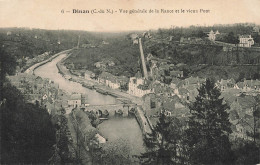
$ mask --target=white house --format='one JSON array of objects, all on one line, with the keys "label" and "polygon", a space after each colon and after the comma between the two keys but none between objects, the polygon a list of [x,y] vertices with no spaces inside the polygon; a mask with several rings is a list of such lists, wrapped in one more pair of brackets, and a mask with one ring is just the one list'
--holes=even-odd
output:
[{"label": "white house", "polygon": [[128,93],[135,96],[140,97],[144,96],[146,94],[152,93],[153,91],[153,90],[149,88],[149,84],[148,84],[146,79],[142,78],[131,77],[129,83],[129,88]]},{"label": "white house", "polygon": [[106,80],[106,85],[111,88],[113,89],[117,89],[120,88],[120,84],[116,79],[115,77],[108,77],[110,78]]},{"label": "white house", "polygon": [[9,31],[5,34],[8,36],[12,34],[13,33]]},{"label": "white house", "polygon": [[74,108],[77,107],[81,106],[81,98],[82,100],[81,94],[72,94],[70,100],[68,100],[68,104],[69,106],[73,106]]},{"label": "white house", "polygon": [[104,84],[109,87],[113,89],[117,89],[120,88],[121,84],[121,82],[119,78],[115,76],[110,73],[106,72],[102,72],[99,76],[98,78],[98,82],[102,84]]},{"label": "white house", "polygon": [[250,46],[254,45],[254,41],[252,37],[250,36],[252,35],[242,35],[240,36],[239,37],[239,42],[240,40],[239,46],[242,47],[252,47]]},{"label": "white house", "polygon": [[215,32],[214,33],[212,29],[209,33],[210,34],[206,34],[208,35],[208,39],[212,41],[215,41],[216,37],[216,35],[220,34],[218,30]]}]

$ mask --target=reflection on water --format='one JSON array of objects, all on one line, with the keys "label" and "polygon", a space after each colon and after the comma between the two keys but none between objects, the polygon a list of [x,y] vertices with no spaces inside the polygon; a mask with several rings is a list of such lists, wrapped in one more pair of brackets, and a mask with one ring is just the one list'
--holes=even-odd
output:
[{"label": "reflection on water", "polygon": [[[135,118],[120,118],[112,117],[99,125],[100,132],[108,139],[108,142],[115,142],[119,139],[122,139],[128,143],[130,147],[130,152],[134,155],[138,154],[144,150],[143,144],[142,133],[137,122]],[[116,103],[116,99],[114,97],[107,95],[103,95],[95,91],[81,86],[81,84],[67,80],[59,74],[55,64],[67,55],[63,54],[54,59],[50,62],[40,67],[35,70],[34,74],[43,78],[47,78],[53,81],[58,84],[59,84],[59,88],[67,92],[72,93],[74,92],[86,94],[88,95],[88,103],[91,104],[103,104],[101,105],[107,104],[111,104]]]},{"label": "reflection on water", "polygon": [[100,131],[104,136],[108,138],[108,142],[116,142],[120,139],[122,138],[124,140],[129,144],[131,155],[138,155],[142,152],[144,152],[142,133],[136,120],[134,117],[130,118],[124,117],[126,118],[121,118],[111,117],[113,118],[109,118],[109,120],[105,121],[98,126],[98,127]]}]

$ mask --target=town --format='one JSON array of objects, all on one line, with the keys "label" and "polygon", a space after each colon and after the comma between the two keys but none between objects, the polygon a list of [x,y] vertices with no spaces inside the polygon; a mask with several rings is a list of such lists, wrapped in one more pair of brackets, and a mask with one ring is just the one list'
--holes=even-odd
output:
[{"label": "town", "polygon": [[[8,81],[20,91],[26,102],[44,108],[51,117],[53,124],[57,126],[55,133],[57,143],[53,148],[54,152],[48,162],[55,163],[67,160],[69,162],[87,164],[101,164],[113,160],[111,150],[118,150],[117,155],[122,163],[140,164],[140,159],[132,155],[141,155],[147,148],[143,144],[146,138],[156,139],[154,143],[161,142],[165,134],[157,132],[155,137],[151,135],[161,126],[166,128],[167,124],[161,125],[163,115],[166,119],[178,122],[179,128],[173,128],[179,136],[190,128],[189,123],[194,114],[191,107],[202,97],[203,90],[212,80],[213,84],[212,90],[220,91],[220,104],[227,106],[227,118],[230,125],[231,133],[227,136],[233,143],[239,139],[259,144],[259,102],[260,98],[259,62],[260,56],[259,35],[260,37],[259,26],[252,26],[248,31],[246,26],[241,25],[241,29],[245,28],[248,33],[235,36],[233,32],[224,32],[215,27],[202,31],[203,27],[198,27],[196,34],[189,35],[188,30],[186,34],[182,28],[173,28],[167,30],[149,31],[123,34],[118,40],[113,39],[94,39],[86,42],[79,34],[75,39],[74,47],[60,50],[65,39],[58,39],[56,51],[48,51],[31,58],[27,57],[16,58],[16,66],[14,75],[7,75],[7,81],[1,86],[8,86]],[[175,142],[175,157],[170,159],[180,164],[186,160],[183,149],[183,139],[179,138]],[[2,43],[2,47],[10,47],[9,42],[21,35],[9,29],[2,34],[7,42]],[[134,147],[125,153],[122,149],[124,145],[118,148],[114,148],[120,140],[124,140]],[[126,47],[117,58],[117,50],[116,46]],[[65,150],[57,144],[64,142],[68,149]],[[43,36],[32,34],[32,39],[37,40]],[[5,107],[6,97],[1,101],[0,108]],[[244,67],[251,68],[246,70],[240,70]],[[131,133],[131,129],[139,131]],[[124,134],[124,129],[129,131]],[[100,151],[103,156],[98,155]]]}]

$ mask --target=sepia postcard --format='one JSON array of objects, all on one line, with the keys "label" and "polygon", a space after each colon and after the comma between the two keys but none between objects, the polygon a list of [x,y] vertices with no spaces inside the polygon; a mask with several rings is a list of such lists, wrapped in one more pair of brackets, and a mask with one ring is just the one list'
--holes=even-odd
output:
[{"label": "sepia postcard", "polygon": [[111,165],[191,165],[195,164],[206,165],[232,165],[241,164],[249,165],[260,164],[260,9],[260,0],[85,0],[0,0],[0,164],[56,164]]}]

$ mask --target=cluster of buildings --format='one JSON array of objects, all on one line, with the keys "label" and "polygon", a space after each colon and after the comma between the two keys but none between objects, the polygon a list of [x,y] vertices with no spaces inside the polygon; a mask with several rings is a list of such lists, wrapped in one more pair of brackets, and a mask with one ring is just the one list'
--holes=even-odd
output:
[{"label": "cluster of buildings", "polygon": [[[51,52],[46,52],[40,55],[38,55],[32,58],[27,57],[23,58],[25,57],[17,59],[17,62],[19,66],[22,66],[25,68],[29,68],[31,66],[35,64],[43,61],[49,58],[50,58],[51,54]],[[25,62],[25,65],[23,66],[23,62]],[[20,70],[17,70],[17,72],[20,72]]]},{"label": "cluster of buildings", "polygon": [[41,77],[28,74],[24,73],[21,73],[15,76],[10,76],[9,78],[11,82],[14,86],[21,91],[27,101],[33,103],[37,103],[41,106],[45,107],[48,111],[51,114],[56,113],[56,109],[60,109],[61,107],[65,107],[67,106],[67,102],[62,100],[62,96],[65,95],[59,88],[59,85],[48,79],[42,79]]},{"label": "cluster of buildings", "polygon": [[[226,43],[218,41],[216,40],[221,40],[221,38],[224,39],[227,34],[222,34],[217,30],[215,33],[212,29],[210,32],[207,32],[208,37],[207,38],[209,41],[218,42],[215,44],[223,46],[224,52],[227,48],[232,49],[230,48],[238,46],[241,47],[245,47],[249,48],[253,45],[255,44],[253,37],[249,34],[239,35],[238,38],[239,42],[237,45],[235,44]],[[180,42],[180,44],[207,44],[207,40],[201,39],[203,38],[195,37],[181,37]],[[253,32],[251,33],[259,35],[259,29],[256,27],[255,27]]]},{"label": "cluster of buildings", "polygon": [[77,93],[73,93],[69,96],[66,92],[65,94],[60,88],[59,90],[59,85],[48,79],[44,79],[38,76],[33,75],[24,73],[21,73],[15,76],[10,76],[9,78],[11,82],[14,86],[21,91],[27,101],[33,103],[38,103],[40,106],[45,107],[50,114],[56,114],[58,110],[62,107],[66,109],[68,108],[71,109],[79,107],[86,106],[87,104],[87,96],[82,94]]},{"label": "cluster of buildings", "polygon": [[250,36],[252,35],[240,35],[239,38],[239,46],[242,47],[252,47],[250,46],[254,45],[254,39]]},{"label": "cluster of buildings", "polygon": [[260,126],[259,128],[260,123],[253,115],[254,111],[256,111],[257,101],[252,95],[247,95],[242,93],[242,94],[230,96],[229,98],[225,98],[230,107],[229,114],[229,119],[232,125],[231,126],[232,132],[231,136],[233,139],[238,138],[253,140],[251,136],[247,134],[255,131],[253,130],[256,129],[256,133],[260,131]]},{"label": "cluster of buildings", "polygon": [[146,59],[146,60],[150,65],[150,77],[152,77],[154,81],[155,80],[156,80],[168,83],[169,84],[173,78],[184,78],[183,71],[178,70],[174,64],[168,64],[169,62],[169,60],[161,59],[154,57],[150,54],[149,53]]},{"label": "cluster of buildings", "polygon": [[120,89],[126,86],[127,86],[129,79],[127,77],[123,76],[115,76],[110,73],[106,72],[102,72],[98,77],[97,82],[98,80],[98,83],[102,84],[109,87],[113,89]]},{"label": "cluster of buildings", "polygon": [[[247,34],[243,35],[239,35],[239,42],[238,46],[241,47],[252,47],[250,46],[254,45],[254,40],[251,35]],[[216,36],[220,35],[219,31],[217,30],[215,33],[212,29],[207,35],[208,35],[208,39],[211,41],[215,41],[216,40]],[[256,27],[255,26],[253,33],[257,32],[258,31],[259,33],[259,29]]]},{"label": "cluster of buildings", "polygon": [[151,82],[148,82],[150,81],[140,76],[134,76],[136,77],[131,77],[128,85],[128,93],[135,96],[140,97],[142,97],[147,94],[152,93],[153,93],[153,90],[151,86]]},{"label": "cluster of buildings", "polygon": [[[144,111],[148,117],[152,118],[158,116],[159,113],[163,112],[169,116],[173,115],[184,120],[191,115],[187,106],[189,102],[193,102],[198,94],[198,89],[207,79],[196,77],[189,77],[184,80],[182,71],[171,70],[172,65],[168,64],[166,60],[159,60],[148,54],[147,61],[151,62],[150,77],[153,80],[148,80],[139,75],[130,78],[129,85],[129,94],[142,98]],[[260,94],[260,80],[244,80],[240,82],[237,82],[233,79],[229,79],[225,80],[221,79],[214,84],[220,89],[225,102],[230,106],[229,115],[230,121],[232,124],[232,128],[233,132],[232,137],[237,138],[237,137],[248,138],[247,132],[252,132],[253,123],[254,121],[253,112],[257,102],[255,97]],[[165,77],[168,81],[165,81]]]},{"label": "cluster of buildings", "polygon": [[97,68],[103,69],[101,68],[106,69],[104,68],[115,66],[115,62],[112,60],[110,60],[106,59],[108,60],[104,60],[94,63],[94,66]]},{"label": "cluster of buildings", "polygon": [[84,95],[80,93],[74,93],[72,94],[71,94],[69,99],[68,100],[68,107],[77,108],[84,106],[85,106],[89,105],[87,103],[87,95]]}]

